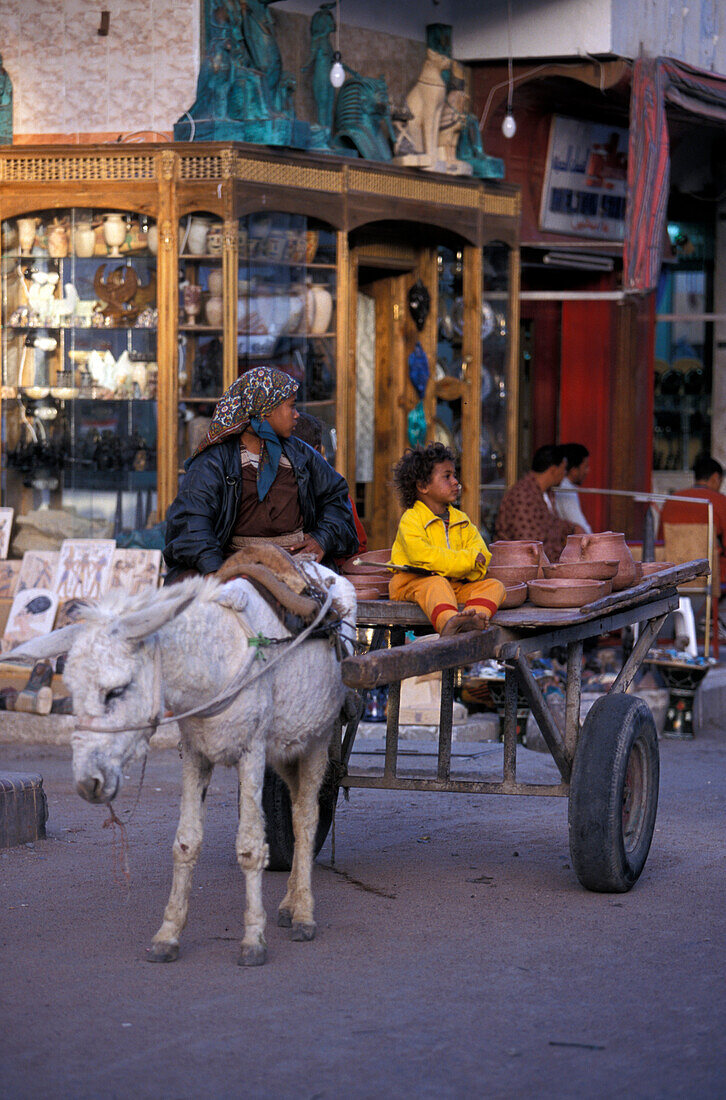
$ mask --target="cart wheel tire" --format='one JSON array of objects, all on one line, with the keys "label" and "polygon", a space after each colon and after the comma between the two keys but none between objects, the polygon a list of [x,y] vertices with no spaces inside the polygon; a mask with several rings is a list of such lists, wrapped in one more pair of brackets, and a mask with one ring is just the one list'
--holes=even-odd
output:
[{"label": "cart wheel tire", "polygon": [[572,866],[581,884],[591,891],[620,893],[629,891],[637,880],[647,859],[656,820],[659,780],[659,754],[656,728],[650,709],[642,699],[618,692],[597,700],[585,718],[575,756],[571,780],[569,804],[569,835]]},{"label": "cart wheel tire", "polygon": [[[273,769],[268,767],[265,772],[262,801],[266,824],[266,839],[269,849],[268,871],[290,871],[292,864],[294,848],[291,801],[287,785]],[[332,767],[328,764],[318,796],[319,817],[314,846],[314,858],[318,855],[326,839],[331,826],[338,795],[338,787],[334,784]]]}]

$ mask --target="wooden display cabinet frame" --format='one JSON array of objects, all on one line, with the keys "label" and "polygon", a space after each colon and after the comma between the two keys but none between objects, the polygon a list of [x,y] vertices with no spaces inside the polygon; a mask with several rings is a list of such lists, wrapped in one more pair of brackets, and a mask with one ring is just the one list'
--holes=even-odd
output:
[{"label": "wooden display cabinet frame", "polygon": [[[460,237],[464,258],[466,296],[463,345],[466,359],[464,418],[468,447],[462,469],[463,506],[476,522],[479,516],[479,475],[482,249],[488,242],[501,241],[511,249],[508,316],[510,335],[507,358],[507,482],[514,480],[516,465],[520,194],[517,189],[505,183],[429,175],[412,170],[330,156],[293,153],[278,154],[260,147],[228,143],[172,143],[140,145],[0,147],[0,221],[41,210],[87,207],[148,215],[158,226],[157,278],[158,446],[157,490],[159,515],[163,517],[178,489],[178,224],[188,214],[205,212],[223,223],[224,389],[237,377],[238,218],[261,211],[300,214],[328,223],[337,235],[336,305],[336,396],[337,466],[352,485],[355,477],[355,319],[358,260],[350,246],[351,232],[385,222],[435,227]],[[404,449],[406,414],[415,401],[410,383],[402,373],[400,347],[394,372],[386,382],[392,389],[390,448],[384,461]],[[433,294],[431,313],[420,339],[432,364],[436,349],[436,302]],[[415,260],[428,288],[436,287],[434,253],[424,248]],[[400,282],[397,340],[406,342],[413,331]],[[424,405],[429,418],[435,406],[435,388],[429,387]]]}]

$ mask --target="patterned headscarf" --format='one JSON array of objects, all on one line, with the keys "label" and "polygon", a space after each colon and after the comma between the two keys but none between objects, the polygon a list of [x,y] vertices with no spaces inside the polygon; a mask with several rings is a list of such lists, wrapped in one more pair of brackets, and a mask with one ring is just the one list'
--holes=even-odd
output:
[{"label": "patterned headscarf", "polygon": [[276,475],[281,451],[281,445],[278,437],[263,418],[272,410],[297,392],[298,384],[290,375],[276,368],[261,366],[249,370],[233,383],[218,402],[206,435],[193,454],[192,459],[209,447],[232,435],[239,435],[250,426],[263,441],[258,468],[258,497],[263,500]]}]

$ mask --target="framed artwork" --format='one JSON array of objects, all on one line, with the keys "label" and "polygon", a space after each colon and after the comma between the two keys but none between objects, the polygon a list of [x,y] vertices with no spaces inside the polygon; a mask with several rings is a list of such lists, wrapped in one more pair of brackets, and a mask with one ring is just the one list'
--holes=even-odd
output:
[{"label": "framed artwork", "polygon": [[162,555],[160,550],[144,549],[116,549],[113,555],[110,588],[121,588],[131,596],[147,586],[158,587]]},{"label": "framed artwork", "polygon": [[53,629],[57,630],[63,627],[82,620],[84,616],[84,610],[87,605],[86,601],[82,599],[71,598],[63,601],[59,601]]},{"label": "framed artwork", "polygon": [[60,600],[97,598],[105,593],[109,586],[113,556],[115,549],[115,540],[85,539],[70,539],[64,541],[61,546],[55,577],[54,590]]},{"label": "framed artwork", "polygon": [[59,551],[35,550],[30,550],[25,552],[23,557],[17,584],[17,590],[19,591],[31,588],[53,589],[59,556]]},{"label": "framed artwork", "polygon": [[624,239],[627,181],[628,129],[554,115],[552,119],[540,211],[540,229],[587,238],[620,241]]},{"label": "framed artwork", "polygon": [[10,598],[15,595],[17,588],[19,575],[22,563],[20,559],[8,559],[0,561],[0,598]]},{"label": "framed artwork", "polygon": [[16,593],[8,618],[3,637],[2,647],[5,652],[32,638],[49,633],[52,629],[58,605],[58,597],[51,591],[39,588],[29,588]]},{"label": "framed artwork", "polygon": [[2,507],[0,510],[0,559],[6,559],[8,553],[14,513],[14,509],[9,507]]}]

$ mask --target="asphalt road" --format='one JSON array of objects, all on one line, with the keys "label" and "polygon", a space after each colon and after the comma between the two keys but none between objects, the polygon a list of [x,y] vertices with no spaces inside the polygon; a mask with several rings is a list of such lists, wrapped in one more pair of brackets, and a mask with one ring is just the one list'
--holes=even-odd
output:
[{"label": "asphalt road", "polygon": [[[176,822],[180,765],[173,750],[152,753],[137,809],[128,828],[130,883],[125,882],[115,830],[102,828],[108,811],[85,804],[72,790],[69,749],[2,746],[0,770],[42,773],[49,802],[48,840],[0,853],[0,941],[2,945],[2,1025],[0,1029],[0,1090],[4,1097],[143,1098],[239,1097],[312,1098],[363,1097],[723,1097],[726,1092],[724,812],[726,808],[726,735],[714,731],[693,742],[662,742],[661,802],[651,855],[638,885],[626,896],[585,893],[569,868],[565,799],[354,791],[337,815],[335,868],[327,841],[313,874],[319,937],[312,943],[293,943],[273,919],[284,890],[284,875],[266,874],[269,962],[263,969],[237,967],[244,889],[233,853],[236,789],[234,773],[217,771],[208,797],[207,830],[179,961],[164,967],[146,964],[148,944],[161,919],[170,881],[170,850]],[[122,815],[136,800],[137,769],[116,807]],[[484,755],[463,763],[481,773],[492,765],[492,747],[478,746]],[[548,759],[523,751],[540,774],[553,767]]]}]

